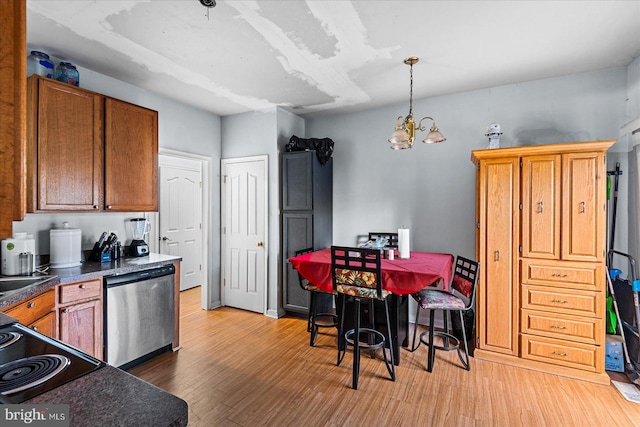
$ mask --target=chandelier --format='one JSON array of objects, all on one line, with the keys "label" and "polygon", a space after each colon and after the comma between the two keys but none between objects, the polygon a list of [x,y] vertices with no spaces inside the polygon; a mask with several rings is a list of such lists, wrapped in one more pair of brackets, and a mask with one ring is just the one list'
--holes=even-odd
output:
[{"label": "chandelier", "polygon": [[426,131],[426,127],[422,126],[422,122],[427,119],[431,120],[432,125],[422,143],[438,143],[446,140],[437,127],[433,118],[428,116],[422,118],[419,122],[417,126],[414,120],[412,111],[413,85],[413,65],[419,61],[419,57],[409,57],[404,60],[404,63],[410,66],[410,104],[409,113],[404,119],[400,115],[397,120],[397,124],[394,132],[388,140],[392,149],[398,150],[412,148],[415,138],[416,130]]}]

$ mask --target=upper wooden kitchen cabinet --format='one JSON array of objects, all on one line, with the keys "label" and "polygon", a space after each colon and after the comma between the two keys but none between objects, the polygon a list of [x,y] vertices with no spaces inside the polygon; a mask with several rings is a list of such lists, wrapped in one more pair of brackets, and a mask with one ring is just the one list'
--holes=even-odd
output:
[{"label": "upper wooden kitchen cabinet", "polygon": [[606,287],[606,151],[616,141],[595,141],[472,151],[472,160],[477,166],[476,184],[477,188],[477,259],[481,263],[476,305],[477,340],[474,357],[607,384],[609,378],[604,371],[604,322]]},{"label": "upper wooden kitchen cabinet", "polygon": [[27,208],[28,212],[51,211],[157,211],[157,153],[158,149],[157,112],[67,84],[32,75],[27,82],[27,170]]},{"label": "upper wooden kitchen cabinet", "polygon": [[158,159],[158,112],[111,98],[106,98],[105,109],[105,204],[106,210],[121,211],[158,211],[158,185],[157,181]]},{"label": "upper wooden kitchen cabinet", "polygon": [[12,236],[13,221],[20,221],[24,219],[26,204],[25,200],[26,194],[25,187],[26,113],[26,0],[0,0],[0,71],[0,140],[0,239]]},{"label": "upper wooden kitchen cabinet", "polygon": [[28,80],[28,147],[27,156],[28,162],[27,187],[29,191],[28,208],[29,212],[54,210],[75,211],[98,210],[102,208],[103,182],[103,112],[104,98],[100,95],[48,79],[31,76]]}]

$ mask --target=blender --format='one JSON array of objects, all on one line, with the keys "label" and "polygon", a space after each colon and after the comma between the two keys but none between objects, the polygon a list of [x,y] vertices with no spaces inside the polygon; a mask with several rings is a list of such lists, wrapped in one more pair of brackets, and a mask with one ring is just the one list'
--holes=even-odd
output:
[{"label": "blender", "polygon": [[150,222],[145,218],[135,218],[129,220],[130,231],[133,238],[129,247],[129,255],[138,257],[149,255],[149,249],[147,243],[143,239],[144,235],[148,233],[150,229]]}]

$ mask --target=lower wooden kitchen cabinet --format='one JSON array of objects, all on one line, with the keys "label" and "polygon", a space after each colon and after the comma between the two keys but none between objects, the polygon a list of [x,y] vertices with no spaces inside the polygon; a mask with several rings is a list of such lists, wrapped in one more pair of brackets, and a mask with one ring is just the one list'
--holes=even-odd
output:
[{"label": "lower wooden kitchen cabinet", "polygon": [[63,341],[76,347],[99,359],[104,360],[102,324],[103,315],[102,308],[103,304],[102,285],[102,279],[94,279],[87,281],[83,281],[61,284],[56,287],[57,298],[57,308],[59,319],[59,338]]},{"label": "lower wooden kitchen cabinet", "polygon": [[57,338],[56,329],[55,302],[55,296],[54,289],[51,289],[34,296],[3,311],[3,313],[16,319],[24,325],[36,331],[53,338]]}]

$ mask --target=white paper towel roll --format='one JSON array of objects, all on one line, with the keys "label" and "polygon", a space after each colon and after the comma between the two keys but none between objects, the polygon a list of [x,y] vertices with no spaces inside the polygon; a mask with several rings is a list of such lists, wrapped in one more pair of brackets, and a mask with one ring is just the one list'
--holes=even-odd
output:
[{"label": "white paper towel roll", "polygon": [[410,236],[408,228],[399,228],[398,231],[398,253],[400,259],[406,259],[410,258]]}]

